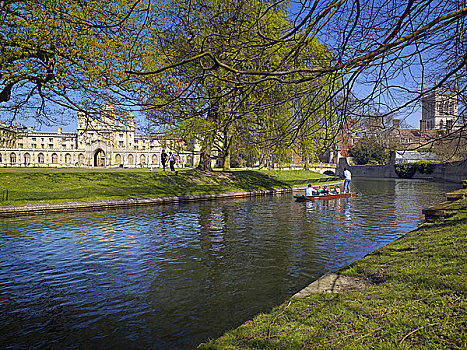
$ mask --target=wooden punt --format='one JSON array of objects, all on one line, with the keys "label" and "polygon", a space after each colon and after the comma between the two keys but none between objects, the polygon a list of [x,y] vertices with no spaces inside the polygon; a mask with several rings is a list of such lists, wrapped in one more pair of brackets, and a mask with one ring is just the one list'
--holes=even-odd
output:
[{"label": "wooden punt", "polygon": [[357,195],[357,193],[353,192],[355,193],[349,193],[331,194],[321,195],[307,196],[298,194],[293,197],[298,201],[317,200],[321,200],[325,199],[326,200],[331,199],[344,198],[353,197]]}]

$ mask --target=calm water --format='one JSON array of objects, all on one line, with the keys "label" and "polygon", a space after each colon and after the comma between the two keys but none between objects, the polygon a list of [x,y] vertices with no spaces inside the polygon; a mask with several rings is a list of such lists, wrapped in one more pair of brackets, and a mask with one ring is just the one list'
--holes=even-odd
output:
[{"label": "calm water", "polygon": [[203,202],[114,211],[26,217],[0,220],[0,343],[2,348],[153,349],[191,349],[201,342],[239,325],[259,312],[268,311],[320,276],[356,260],[413,229],[422,221],[421,209],[444,200],[444,193],[459,186],[411,180],[367,180],[355,182],[362,195],[355,198],[313,203],[296,203],[290,195],[250,199]]}]

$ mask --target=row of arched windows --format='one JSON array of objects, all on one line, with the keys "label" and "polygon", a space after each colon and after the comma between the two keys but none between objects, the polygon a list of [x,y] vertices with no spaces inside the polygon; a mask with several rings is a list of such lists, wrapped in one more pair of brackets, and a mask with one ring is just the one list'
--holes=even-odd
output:
[{"label": "row of arched windows", "polygon": [[[12,152],[9,155],[9,162],[12,164],[20,163],[29,164],[33,162],[32,156],[28,153],[23,153],[23,159],[19,159],[16,153]],[[46,157],[42,152],[37,155],[37,163],[44,164]],[[59,164],[59,158],[56,152],[51,155],[51,164]],[[70,165],[72,162],[72,157],[70,153],[65,153],[65,164]],[[78,154],[79,164],[84,164],[85,158],[83,154]],[[2,154],[0,154],[0,162],[3,162]]]},{"label": "row of arched windows", "polygon": [[[12,164],[23,163],[27,165],[36,162],[40,164],[46,163],[46,158],[44,153],[39,153],[35,162],[29,153],[24,153],[22,157],[24,159],[19,159],[20,156],[13,152],[9,153],[9,159],[5,159]],[[126,164],[133,165],[137,162],[137,164],[147,164],[149,160],[153,165],[158,164],[158,157],[155,153],[151,156],[142,154],[138,157],[132,154],[126,155]],[[116,154],[114,160],[116,165],[120,165],[125,163],[125,157],[120,154]],[[51,164],[56,165],[60,163],[59,159],[59,155],[57,153],[53,153],[50,157]],[[65,165],[72,165],[72,155],[66,152],[64,160]],[[80,153],[78,156],[78,165],[86,165],[86,159],[84,154]],[[0,162],[3,162],[3,158],[0,152]]]},{"label": "row of arched windows", "polygon": [[[154,154],[150,157],[143,154],[138,157],[140,158],[138,158],[131,154],[130,153],[127,157],[127,164],[134,165],[135,163],[135,158],[137,158],[138,165],[139,164],[147,164],[149,160],[151,160],[151,164],[158,164],[158,158],[156,154]],[[124,158],[121,154],[116,154],[115,157],[115,165],[119,165],[124,164]]]}]

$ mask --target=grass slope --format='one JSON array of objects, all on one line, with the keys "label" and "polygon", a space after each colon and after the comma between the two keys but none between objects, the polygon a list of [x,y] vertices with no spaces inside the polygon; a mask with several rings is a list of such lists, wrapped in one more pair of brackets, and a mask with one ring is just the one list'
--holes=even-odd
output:
[{"label": "grass slope", "polygon": [[466,300],[467,214],[459,213],[454,217],[432,224],[427,224],[341,270],[339,274],[367,278],[373,285],[361,291],[344,294],[317,293],[301,299],[291,299],[267,314],[262,314],[218,339],[202,345],[200,349],[463,349],[467,348],[467,304]]},{"label": "grass slope", "polygon": [[[301,186],[310,183],[318,183],[336,179],[328,176],[302,170],[298,171],[263,171],[243,170],[228,172],[203,173],[195,170],[186,170],[175,172],[151,171],[147,169],[56,169],[52,168],[24,169],[9,168],[0,170],[0,205],[9,205],[26,203],[83,200],[169,196],[185,194],[215,193]],[[8,190],[8,200],[6,197]]]}]

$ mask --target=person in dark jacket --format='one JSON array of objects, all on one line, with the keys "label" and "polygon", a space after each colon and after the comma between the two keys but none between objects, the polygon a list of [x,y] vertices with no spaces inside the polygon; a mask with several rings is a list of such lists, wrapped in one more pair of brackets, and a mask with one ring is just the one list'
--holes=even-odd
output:
[{"label": "person in dark jacket", "polygon": [[161,162],[163,167],[163,171],[165,171],[166,164],[168,159],[168,156],[164,149],[163,148],[161,155]]}]

